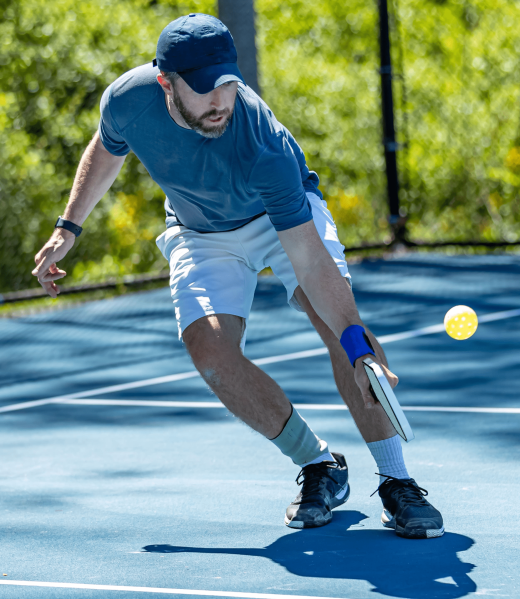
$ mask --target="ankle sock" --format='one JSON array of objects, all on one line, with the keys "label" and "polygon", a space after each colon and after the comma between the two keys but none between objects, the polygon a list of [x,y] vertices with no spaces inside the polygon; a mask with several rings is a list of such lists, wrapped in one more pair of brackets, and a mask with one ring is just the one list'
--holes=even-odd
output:
[{"label": "ankle sock", "polygon": [[[367,445],[377,464],[379,474],[385,474],[400,479],[406,479],[410,478],[404,461],[400,437],[396,434],[395,436],[385,440],[369,443]],[[380,485],[385,481],[384,477],[380,477]]]},{"label": "ankle sock", "polygon": [[323,456],[328,456],[334,461],[329,451],[327,442],[318,438],[298,412],[293,408],[292,413],[281,433],[275,438],[271,440],[280,450],[284,454],[291,458],[295,464],[301,466],[319,462],[324,460]]}]

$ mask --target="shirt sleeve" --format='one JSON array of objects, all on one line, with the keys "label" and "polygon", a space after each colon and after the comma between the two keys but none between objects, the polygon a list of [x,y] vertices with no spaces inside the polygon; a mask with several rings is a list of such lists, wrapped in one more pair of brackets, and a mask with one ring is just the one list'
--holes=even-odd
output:
[{"label": "shirt sleeve", "polygon": [[102,142],[107,151],[116,156],[125,156],[130,152],[130,148],[121,134],[120,134],[118,125],[112,115],[111,106],[111,85],[105,91],[102,97],[100,105],[100,110],[101,116],[98,131]]},{"label": "shirt sleeve", "polygon": [[312,211],[303,186],[299,164],[287,139],[282,136],[277,138],[265,148],[253,167],[249,180],[249,185],[251,189],[259,193],[267,213],[275,229],[281,231],[292,228],[312,220]]}]

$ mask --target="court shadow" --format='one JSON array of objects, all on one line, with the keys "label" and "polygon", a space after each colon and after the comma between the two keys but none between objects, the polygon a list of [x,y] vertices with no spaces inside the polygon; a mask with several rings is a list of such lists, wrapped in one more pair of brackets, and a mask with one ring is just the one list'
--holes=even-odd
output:
[{"label": "court shadow", "polygon": [[196,553],[262,557],[277,563],[296,576],[352,580],[365,580],[373,586],[372,591],[388,596],[412,599],[455,599],[476,591],[476,585],[468,575],[475,566],[459,559],[457,553],[468,550],[475,542],[468,537],[454,533],[446,533],[442,538],[426,540],[408,540],[397,537],[393,531],[365,529],[362,522],[367,516],[358,511],[336,513],[334,522],[325,528],[305,530],[286,534],[265,548],[208,548],[167,545],[146,545],[141,551],[157,553]]}]

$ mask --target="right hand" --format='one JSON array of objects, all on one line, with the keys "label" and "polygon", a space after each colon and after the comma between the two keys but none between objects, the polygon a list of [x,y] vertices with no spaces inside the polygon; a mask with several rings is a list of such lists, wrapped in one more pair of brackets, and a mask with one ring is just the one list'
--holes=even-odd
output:
[{"label": "right hand", "polygon": [[70,231],[60,228],[56,228],[50,238],[40,251],[36,254],[35,259],[36,266],[32,272],[44,289],[52,298],[56,298],[60,291],[55,281],[66,276],[67,273],[56,266],[56,263],[65,257],[69,250],[73,247],[75,240],[75,235]]},{"label": "right hand", "polygon": [[370,382],[363,367],[362,362],[364,358],[369,357],[380,366],[392,389],[396,387],[399,381],[398,377],[392,372],[374,356],[368,354],[357,359],[354,371],[355,380],[359,388],[365,404],[365,408],[370,409],[374,408],[376,406],[376,402],[373,397],[370,391]]}]

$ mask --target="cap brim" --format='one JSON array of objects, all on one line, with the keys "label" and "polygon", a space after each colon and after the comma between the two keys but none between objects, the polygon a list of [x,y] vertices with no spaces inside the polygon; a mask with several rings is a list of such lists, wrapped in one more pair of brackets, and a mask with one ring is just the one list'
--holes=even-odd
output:
[{"label": "cap brim", "polygon": [[245,82],[236,63],[224,63],[213,65],[192,71],[180,72],[178,73],[185,82],[198,94],[205,94],[210,92],[214,89],[225,83],[232,81]]}]

